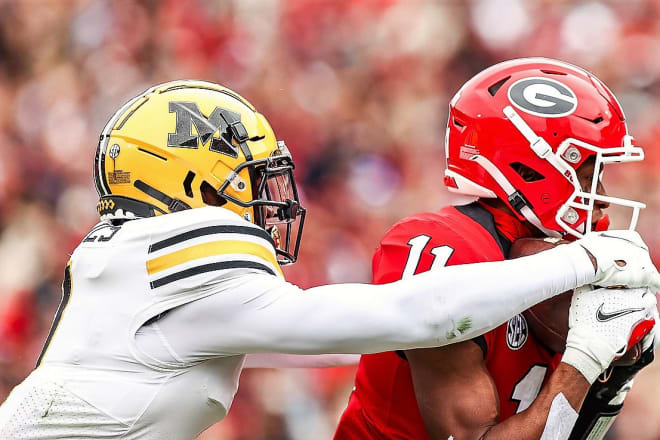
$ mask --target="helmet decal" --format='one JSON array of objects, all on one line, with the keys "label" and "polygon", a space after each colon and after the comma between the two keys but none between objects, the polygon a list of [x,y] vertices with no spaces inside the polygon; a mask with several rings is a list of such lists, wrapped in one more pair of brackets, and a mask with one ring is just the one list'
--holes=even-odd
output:
[{"label": "helmet decal", "polygon": [[107,170],[107,174],[108,182],[112,185],[125,185],[131,183],[131,173],[117,168],[117,159],[120,153],[120,146],[117,144],[113,144],[110,148],[108,153],[108,157],[112,158],[112,171]]},{"label": "helmet decal", "polygon": [[[176,114],[176,131],[168,134],[168,147],[185,148],[198,148],[200,144],[205,145],[211,139],[209,147],[210,150],[236,158],[238,154],[238,148],[232,144],[232,127],[231,122],[240,121],[240,115],[227,109],[216,107],[207,119],[201,112],[197,104],[193,102],[169,102],[169,112]],[[247,139],[247,132],[243,129],[244,139],[239,139],[243,141]],[[196,136],[192,131],[193,125],[196,130]]]},{"label": "helmet decal", "polygon": [[523,111],[537,116],[548,117],[561,117],[566,116],[574,112],[577,107],[577,98],[575,93],[567,86],[558,81],[546,78],[536,77],[520,79],[510,86],[508,93],[509,100],[518,108]]},{"label": "helmet decal", "polygon": [[108,156],[114,160],[119,156],[120,152],[120,146],[117,144],[113,144],[109,151],[109,152]]}]

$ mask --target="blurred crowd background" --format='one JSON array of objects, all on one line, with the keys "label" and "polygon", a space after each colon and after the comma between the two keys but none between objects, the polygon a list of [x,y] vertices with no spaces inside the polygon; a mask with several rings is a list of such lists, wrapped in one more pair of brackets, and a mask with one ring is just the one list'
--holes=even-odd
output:
[{"label": "blurred crowd background", "polygon": [[[297,176],[309,214],[299,263],[285,270],[288,278],[304,288],[331,282],[369,282],[371,255],[380,237],[394,221],[415,211],[434,210],[455,201],[441,184],[444,165],[443,143],[448,101],[464,81],[483,68],[506,59],[524,56],[547,56],[572,62],[593,71],[617,94],[628,116],[630,131],[647,152],[644,164],[626,164],[605,180],[610,194],[647,202],[638,227],[660,261],[660,155],[656,147],[660,133],[660,1],[460,0],[141,0],[0,0],[0,400],[32,370],[60,299],[60,285],[67,256],[97,219],[91,166],[98,136],[108,118],[124,101],[156,83],[184,77],[219,82],[241,93],[267,116],[280,139],[285,139],[297,163]],[[329,439],[352,387],[354,367],[324,370],[253,370],[244,372],[239,393],[227,420],[203,433],[199,439],[250,440]],[[650,366],[641,375],[608,439],[660,439],[660,366]]]}]

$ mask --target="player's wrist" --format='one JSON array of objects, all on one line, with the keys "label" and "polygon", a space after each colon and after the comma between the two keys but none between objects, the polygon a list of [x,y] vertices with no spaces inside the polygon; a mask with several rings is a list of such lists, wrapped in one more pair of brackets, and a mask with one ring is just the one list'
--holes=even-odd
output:
[{"label": "player's wrist", "polygon": [[609,366],[616,356],[615,349],[606,342],[601,340],[600,336],[592,331],[592,329],[581,326],[576,326],[569,330],[566,340],[566,347],[561,361],[570,365],[577,369],[587,380],[592,385],[596,379]]},{"label": "player's wrist", "polygon": [[594,269],[594,273],[595,275],[598,271],[598,263],[596,258],[588,249],[583,246],[581,246],[586,253],[590,260]]},{"label": "player's wrist", "polygon": [[579,347],[575,346],[568,346],[568,344],[562,357],[562,362],[571,366],[584,376],[585,379],[592,385],[598,377],[604,370],[600,362],[594,358],[591,354]]},{"label": "player's wrist", "polygon": [[575,273],[576,281],[576,287],[593,283],[595,281],[598,270],[598,266],[595,257],[587,249],[576,242],[565,245],[555,247],[553,251],[563,252],[562,257],[570,261]]}]

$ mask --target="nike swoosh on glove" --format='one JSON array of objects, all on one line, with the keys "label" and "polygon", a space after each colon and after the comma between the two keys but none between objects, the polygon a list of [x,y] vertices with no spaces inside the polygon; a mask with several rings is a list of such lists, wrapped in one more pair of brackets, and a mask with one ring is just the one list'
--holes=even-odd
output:
[{"label": "nike swoosh on glove", "polygon": [[628,348],[641,340],[652,330],[657,312],[655,295],[646,288],[628,289],[608,289],[604,288],[594,289],[583,287],[575,290],[569,311],[569,329],[565,350],[562,361],[577,368],[591,384],[609,366],[616,357],[624,354]]},{"label": "nike swoosh on glove", "polygon": [[660,275],[651,260],[648,248],[638,233],[630,230],[591,232],[574,243],[580,245],[595,257],[597,264],[597,268],[594,281],[590,284],[603,287],[620,286],[631,288],[649,287],[655,292],[660,292]]}]

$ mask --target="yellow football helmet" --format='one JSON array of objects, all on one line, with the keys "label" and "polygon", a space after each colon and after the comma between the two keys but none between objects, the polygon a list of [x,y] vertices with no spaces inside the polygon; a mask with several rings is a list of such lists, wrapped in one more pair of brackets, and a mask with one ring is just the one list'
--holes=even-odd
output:
[{"label": "yellow football helmet", "polygon": [[[300,204],[293,174],[294,164],[284,141],[277,141],[268,121],[245,99],[225,87],[205,81],[179,80],[155,86],[129,101],[113,115],[101,134],[95,158],[94,179],[100,198],[97,209],[102,220],[111,219],[124,220],[165,214],[210,205],[220,205],[267,230],[273,239],[281,265],[296,261],[306,211]],[[286,234],[283,238],[277,225],[286,227]],[[293,234],[296,242],[290,245]]]}]

